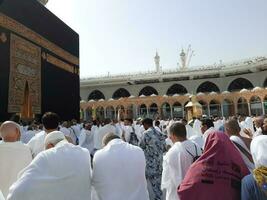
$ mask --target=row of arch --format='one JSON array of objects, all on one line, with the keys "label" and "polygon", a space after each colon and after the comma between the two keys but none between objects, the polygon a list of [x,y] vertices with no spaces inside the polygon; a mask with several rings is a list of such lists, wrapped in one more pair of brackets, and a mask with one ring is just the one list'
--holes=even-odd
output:
[{"label": "row of arch", "polygon": [[[140,104],[142,105],[130,105],[126,107],[120,105],[116,107],[110,106],[105,108],[100,106],[96,108],[95,112],[97,117],[101,119],[108,118],[115,119],[119,111],[123,110],[124,117],[136,118],[139,117],[149,117],[154,118],[159,117],[163,119],[174,118],[185,118],[185,105],[188,103],[181,104],[179,101],[172,104],[165,102],[160,105],[153,103],[150,105]],[[198,101],[202,106],[203,114],[210,116],[222,116],[226,117],[235,115],[236,114],[249,115],[253,115],[257,116],[262,115],[267,113],[267,95],[262,101],[260,97],[254,95],[248,102],[244,97],[240,97],[237,102],[233,102],[232,100],[228,99],[224,99],[221,103],[215,100],[211,100],[209,103],[202,101]],[[92,108],[87,108],[84,116],[86,120],[92,119]]]},{"label": "row of arch", "polygon": [[[244,78],[238,78],[234,80],[229,84],[228,89],[229,92],[238,91],[242,89],[250,89],[254,88],[253,84],[248,80]],[[218,86],[214,83],[209,81],[206,81],[199,85],[199,86],[196,91],[198,93],[203,92],[201,93],[216,92],[218,93],[221,92]],[[171,96],[175,95],[176,94],[183,95],[187,93],[188,93],[188,91],[183,85],[179,84],[174,84],[167,90],[166,95]],[[113,93],[112,97],[113,99],[117,99],[131,96],[130,92],[124,88],[119,88]],[[151,86],[147,86],[140,90],[139,95],[140,96],[145,96],[158,95],[158,91],[154,88]],[[89,93],[88,100],[96,100],[105,99],[104,95],[101,91],[97,90],[93,90],[90,94]],[[266,79],[263,86],[267,88],[267,79]]]}]

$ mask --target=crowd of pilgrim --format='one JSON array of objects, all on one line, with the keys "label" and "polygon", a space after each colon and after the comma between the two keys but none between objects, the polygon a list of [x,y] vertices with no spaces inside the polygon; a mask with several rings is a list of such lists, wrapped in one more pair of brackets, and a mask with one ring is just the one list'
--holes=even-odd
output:
[{"label": "crowd of pilgrim", "polygon": [[188,122],[184,119],[162,120],[143,119],[131,120],[133,119],[115,120],[106,119],[102,121],[96,120],[88,122],[79,123],[75,120],[62,122],[56,113],[49,112],[44,114],[40,123],[34,122],[27,124],[21,122],[18,115],[0,125],[0,199],[15,200],[180,200],[240,200],[260,200],[267,199],[267,120],[264,116],[254,117],[235,116],[227,118],[208,118],[194,119]]}]

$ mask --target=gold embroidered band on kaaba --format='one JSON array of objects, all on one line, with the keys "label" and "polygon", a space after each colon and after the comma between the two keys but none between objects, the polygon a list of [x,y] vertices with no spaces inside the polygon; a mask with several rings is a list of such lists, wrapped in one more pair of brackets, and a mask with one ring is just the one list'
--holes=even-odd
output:
[{"label": "gold embroidered band on kaaba", "polygon": [[54,53],[58,56],[71,63],[75,65],[79,65],[79,58],[73,55],[61,48],[55,44],[49,41],[37,33],[32,30],[28,28],[24,25],[9,17],[0,12],[0,26],[1,26],[22,36],[41,46],[46,49]]}]

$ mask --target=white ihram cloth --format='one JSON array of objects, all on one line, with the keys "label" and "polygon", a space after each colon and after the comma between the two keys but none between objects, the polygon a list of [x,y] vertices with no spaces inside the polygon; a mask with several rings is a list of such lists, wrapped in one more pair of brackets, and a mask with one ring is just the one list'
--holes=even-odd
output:
[{"label": "white ihram cloth", "polygon": [[[122,134],[124,134],[125,140],[127,142],[131,141],[130,140],[131,133],[135,132],[134,131],[133,127],[131,126],[127,126],[129,125],[125,126],[123,124],[122,129],[123,130]],[[122,135],[119,136],[122,138]]]},{"label": "white ihram cloth", "polygon": [[258,168],[262,166],[265,167],[267,166],[267,155],[266,151],[267,147],[267,135],[260,135],[252,140],[251,145],[251,152],[255,165],[256,168]]},{"label": "white ihram cloth", "polygon": [[224,125],[223,120],[218,119],[220,120],[218,120],[214,122],[213,121],[215,130],[219,131],[217,130],[221,129],[219,128]]},{"label": "white ihram cloth", "polygon": [[[250,161],[246,155],[236,146],[237,149],[240,153],[243,160],[251,173],[252,173],[255,168],[254,164],[251,162]],[[250,151],[247,147],[243,140],[240,137],[236,136],[231,136],[230,139],[233,142],[237,143],[241,146],[249,153],[250,153]]]},{"label": "white ihram cloth", "polygon": [[45,131],[42,131],[40,132],[33,137],[27,144],[30,148],[33,156],[34,157],[35,157],[41,152],[45,149],[45,147],[44,143],[46,135],[47,135]]},{"label": "white ihram cloth", "polygon": [[97,193],[100,200],[148,200],[149,198],[147,189],[147,185],[145,177],[145,165],[146,167],[145,157],[143,151],[138,147],[122,141],[121,139],[113,139],[101,150],[97,151],[94,157],[93,164],[93,169],[92,182],[93,186]]},{"label": "white ihram cloth", "polygon": [[201,121],[197,119],[196,118],[193,124],[193,129],[196,133],[196,134],[200,136],[201,134],[202,136],[201,127]]},{"label": "white ihram cloth", "polygon": [[94,140],[95,138],[94,143],[95,149],[101,149],[102,147],[102,141],[105,135],[109,133],[111,133],[115,134],[116,130],[115,126],[111,125],[112,124],[108,124],[104,126],[99,129],[98,133],[94,135]]},{"label": "white ihram cloth", "polygon": [[94,147],[94,137],[93,132],[90,131],[85,129],[82,129],[79,140],[79,146],[80,146],[89,150],[90,153],[93,153]]},{"label": "white ihram cloth", "polygon": [[74,145],[65,141],[60,141],[55,147],[40,153],[32,162],[20,175],[19,179],[11,186],[7,200],[75,200],[91,200],[91,179],[90,156],[88,151],[78,146],[74,146]]},{"label": "white ihram cloth", "polygon": [[[178,187],[181,183],[184,178],[186,173],[191,165],[193,161],[193,157],[186,151],[189,151],[193,156],[201,155],[201,151],[199,147],[197,146],[192,142],[188,140],[187,140],[183,142],[176,142],[167,153],[164,157],[163,162],[162,182],[161,185],[162,190],[166,188],[166,199],[169,200],[178,200],[179,198],[177,194],[177,189]],[[195,150],[195,146],[197,147]]]},{"label": "white ihram cloth", "polygon": [[18,141],[19,142],[1,142],[0,145],[0,189],[5,197],[7,196],[9,188],[17,179],[17,176],[20,171],[29,165],[32,160],[32,155],[29,147]]},{"label": "white ihram cloth", "polygon": [[187,124],[188,125],[185,125],[186,128],[187,138],[189,138],[193,136],[198,135],[198,133],[194,131],[194,130],[191,126]]},{"label": "white ihram cloth", "polygon": [[254,130],[253,119],[250,117],[246,117],[245,121],[246,127],[246,128],[251,130],[251,131],[253,135],[255,131]]}]

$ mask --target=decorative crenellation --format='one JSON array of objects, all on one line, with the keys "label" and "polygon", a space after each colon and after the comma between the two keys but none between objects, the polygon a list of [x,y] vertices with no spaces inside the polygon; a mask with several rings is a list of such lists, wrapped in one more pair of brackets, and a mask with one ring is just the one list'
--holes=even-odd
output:
[{"label": "decorative crenellation", "polygon": [[64,50],[55,44],[49,41],[37,33],[30,29],[24,25],[9,17],[0,12],[0,26],[1,26],[22,36],[37,44],[50,51],[69,62],[74,64],[75,65],[79,65],[79,58],[75,56]]}]

